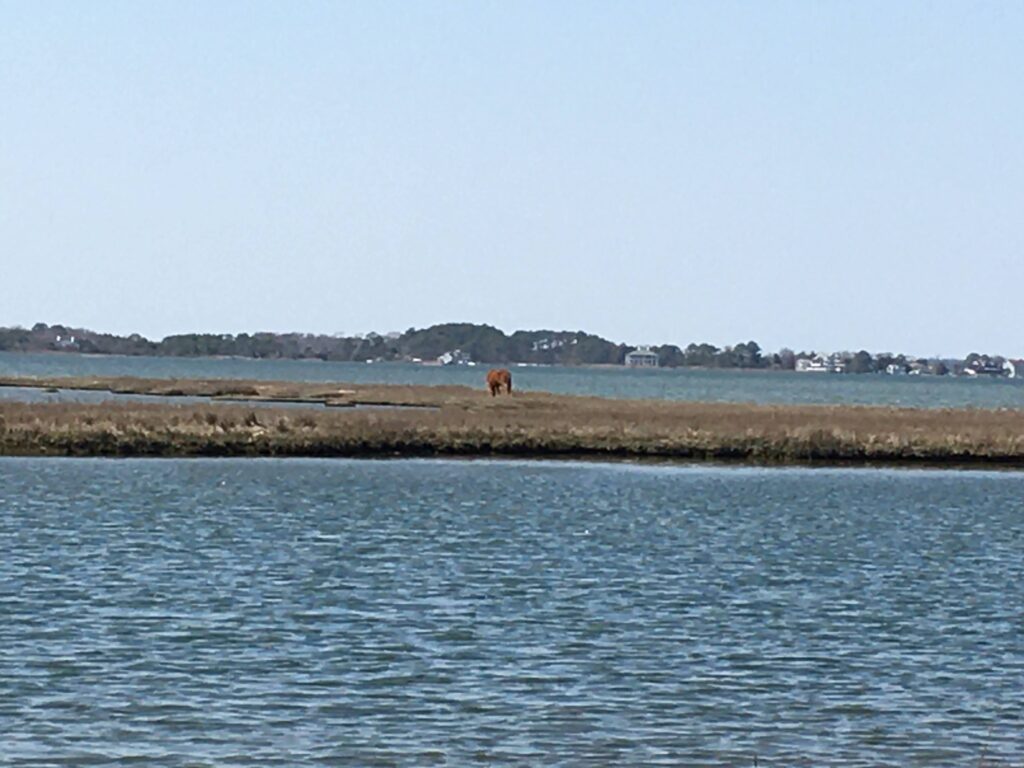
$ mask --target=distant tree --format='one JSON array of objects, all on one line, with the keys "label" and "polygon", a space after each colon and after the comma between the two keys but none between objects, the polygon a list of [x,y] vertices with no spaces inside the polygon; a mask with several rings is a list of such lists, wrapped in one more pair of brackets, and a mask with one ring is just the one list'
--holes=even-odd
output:
[{"label": "distant tree", "polygon": [[622,362],[624,355],[619,346],[610,341],[599,336],[579,332],[575,335],[574,342],[569,345],[568,351],[562,359],[566,362],[576,362],[582,364],[614,364]]},{"label": "distant tree", "polygon": [[872,357],[866,350],[861,350],[854,354],[850,359],[846,367],[846,372],[858,374],[875,372],[875,365]]},{"label": "distant tree", "polygon": [[757,343],[753,341],[749,341],[745,343],[737,344],[733,349],[735,363],[738,367],[745,368],[754,368],[761,367],[762,363],[761,349]]},{"label": "distant tree", "polygon": [[716,359],[720,351],[718,348],[713,345],[705,343],[698,344],[694,343],[690,343],[685,349],[684,353],[685,365],[690,366],[713,367],[716,363]]},{"label": "distant tree", "polygon": [[796,356],[793,350],[784,347],[779,352],[777,356],[779,360],[779,366],[784,369],[788,370],[792,370],[795,368]]},{"label": "distant tree", "polygon": [[685,353],[676,345],[667,344],[654,348],[659,357],[659,365],[663,367],[677,367],[685,365]]},{"label": "distant tree", "polygon": [[0,330],[0,350],[5,351],[30,351],[31,347],[31,337],[29,332],[22,328],[18,327]]},{"label": "distant tree", "polygon": [[885,352],[875,355],[875,370],[884,372],[891,365],[898,365],[899,361],[898,356],[896,356],[891,353]]},{"label": "distant tree", "polygon": [[394,343],[406,356],[424,359],[435,359],[445,353],[458,349],[470,355],[473,360],[484,362],[501,362],[506,361],[508,337],[500,330],[491,326],[466,323],[449,323],[405,333]]}]

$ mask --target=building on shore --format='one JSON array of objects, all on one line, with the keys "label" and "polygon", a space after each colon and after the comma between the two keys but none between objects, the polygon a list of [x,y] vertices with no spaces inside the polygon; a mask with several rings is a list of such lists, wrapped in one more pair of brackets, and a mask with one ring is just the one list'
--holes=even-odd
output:
[{"label": "building on shore", "polygon": [[811,373],[815,372],[824,373],[830,372],[829,366],[826,360],[818,354],[812,358],[800,358],[795,361],[795,371]]},{"label": "building on shore", "polygon": [[1015,378],[1019,375],[1016,367],[1012,361],[999,357],[991,357],[987,355],[980,355],[968,360],[962,371],[962,375],[974,377],[1006,377]]},{"label": "building on shore", "polygon": [[795,371],[809,373],[844,373],[846,370],[846,361],[841,353],[834,353],[826,357],[816,353],[812,358],[801,357],[796,360],[795,365]]},{"label": "building on shore", "polygon": [[437,363],[444,366],[455,365],[472,365],[474,364],[470,355],[460,349],[456,349],[445,352],[437,358]]},{"label": "building on shore", "polygon": [[624,364],[629,367],[658,367],[659,363],[659,358],[658,353],[645,344],[626,354]]}]

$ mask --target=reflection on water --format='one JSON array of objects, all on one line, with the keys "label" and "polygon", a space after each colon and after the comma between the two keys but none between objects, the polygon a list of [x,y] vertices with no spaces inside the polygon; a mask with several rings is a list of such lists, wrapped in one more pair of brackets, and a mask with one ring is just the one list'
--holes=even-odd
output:
[{"label": "reflection on water", "polygon": [[179,461],[4,459],[0,464],[0,713],[6,758],[16,764],[105,765],[128,759],[146,765],[574,764],[759,765],[977,765],[979,760],[1018,760],[1024,748],[1024,627],[1024,476],[1015,473],[669,468],[515,462],[204,460]]}]

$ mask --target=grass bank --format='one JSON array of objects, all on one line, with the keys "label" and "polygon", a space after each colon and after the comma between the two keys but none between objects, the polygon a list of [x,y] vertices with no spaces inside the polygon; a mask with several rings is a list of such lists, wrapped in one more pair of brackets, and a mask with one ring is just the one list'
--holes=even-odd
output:
[{"label": "grass bank", "polygon": [[[14,386],[99,389],[129,393],[297,401],[338,406],[326,409],[252,408],[226,402],[207,405],[112,403],[0,403],[0,455],[112,456],[498,456],[644,458],[727,461],[773,464],[944,464],[1024,467],[1024,411],[907,409],[851,406],[796,406],[620,400],[526,392],[492,399],[482,388],[367,385],[338,385],[241,381],[182,381],[125,379],[5,379],[1,383]],[[345,406],[366,405],[428,406],[432,408],[369,411]]]}]

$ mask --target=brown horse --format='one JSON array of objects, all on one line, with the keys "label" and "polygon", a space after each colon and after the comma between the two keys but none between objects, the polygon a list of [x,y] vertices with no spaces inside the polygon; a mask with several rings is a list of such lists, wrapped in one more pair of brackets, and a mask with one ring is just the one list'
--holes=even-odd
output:
[{"label": "brown horse", "polygon": [[504,387],[507,394],[511,394],[512,390],[512,382],[511,373],[506,369],[492,369],[487,373],[486,382],[492,397],[500,393],[503,387]]}]

